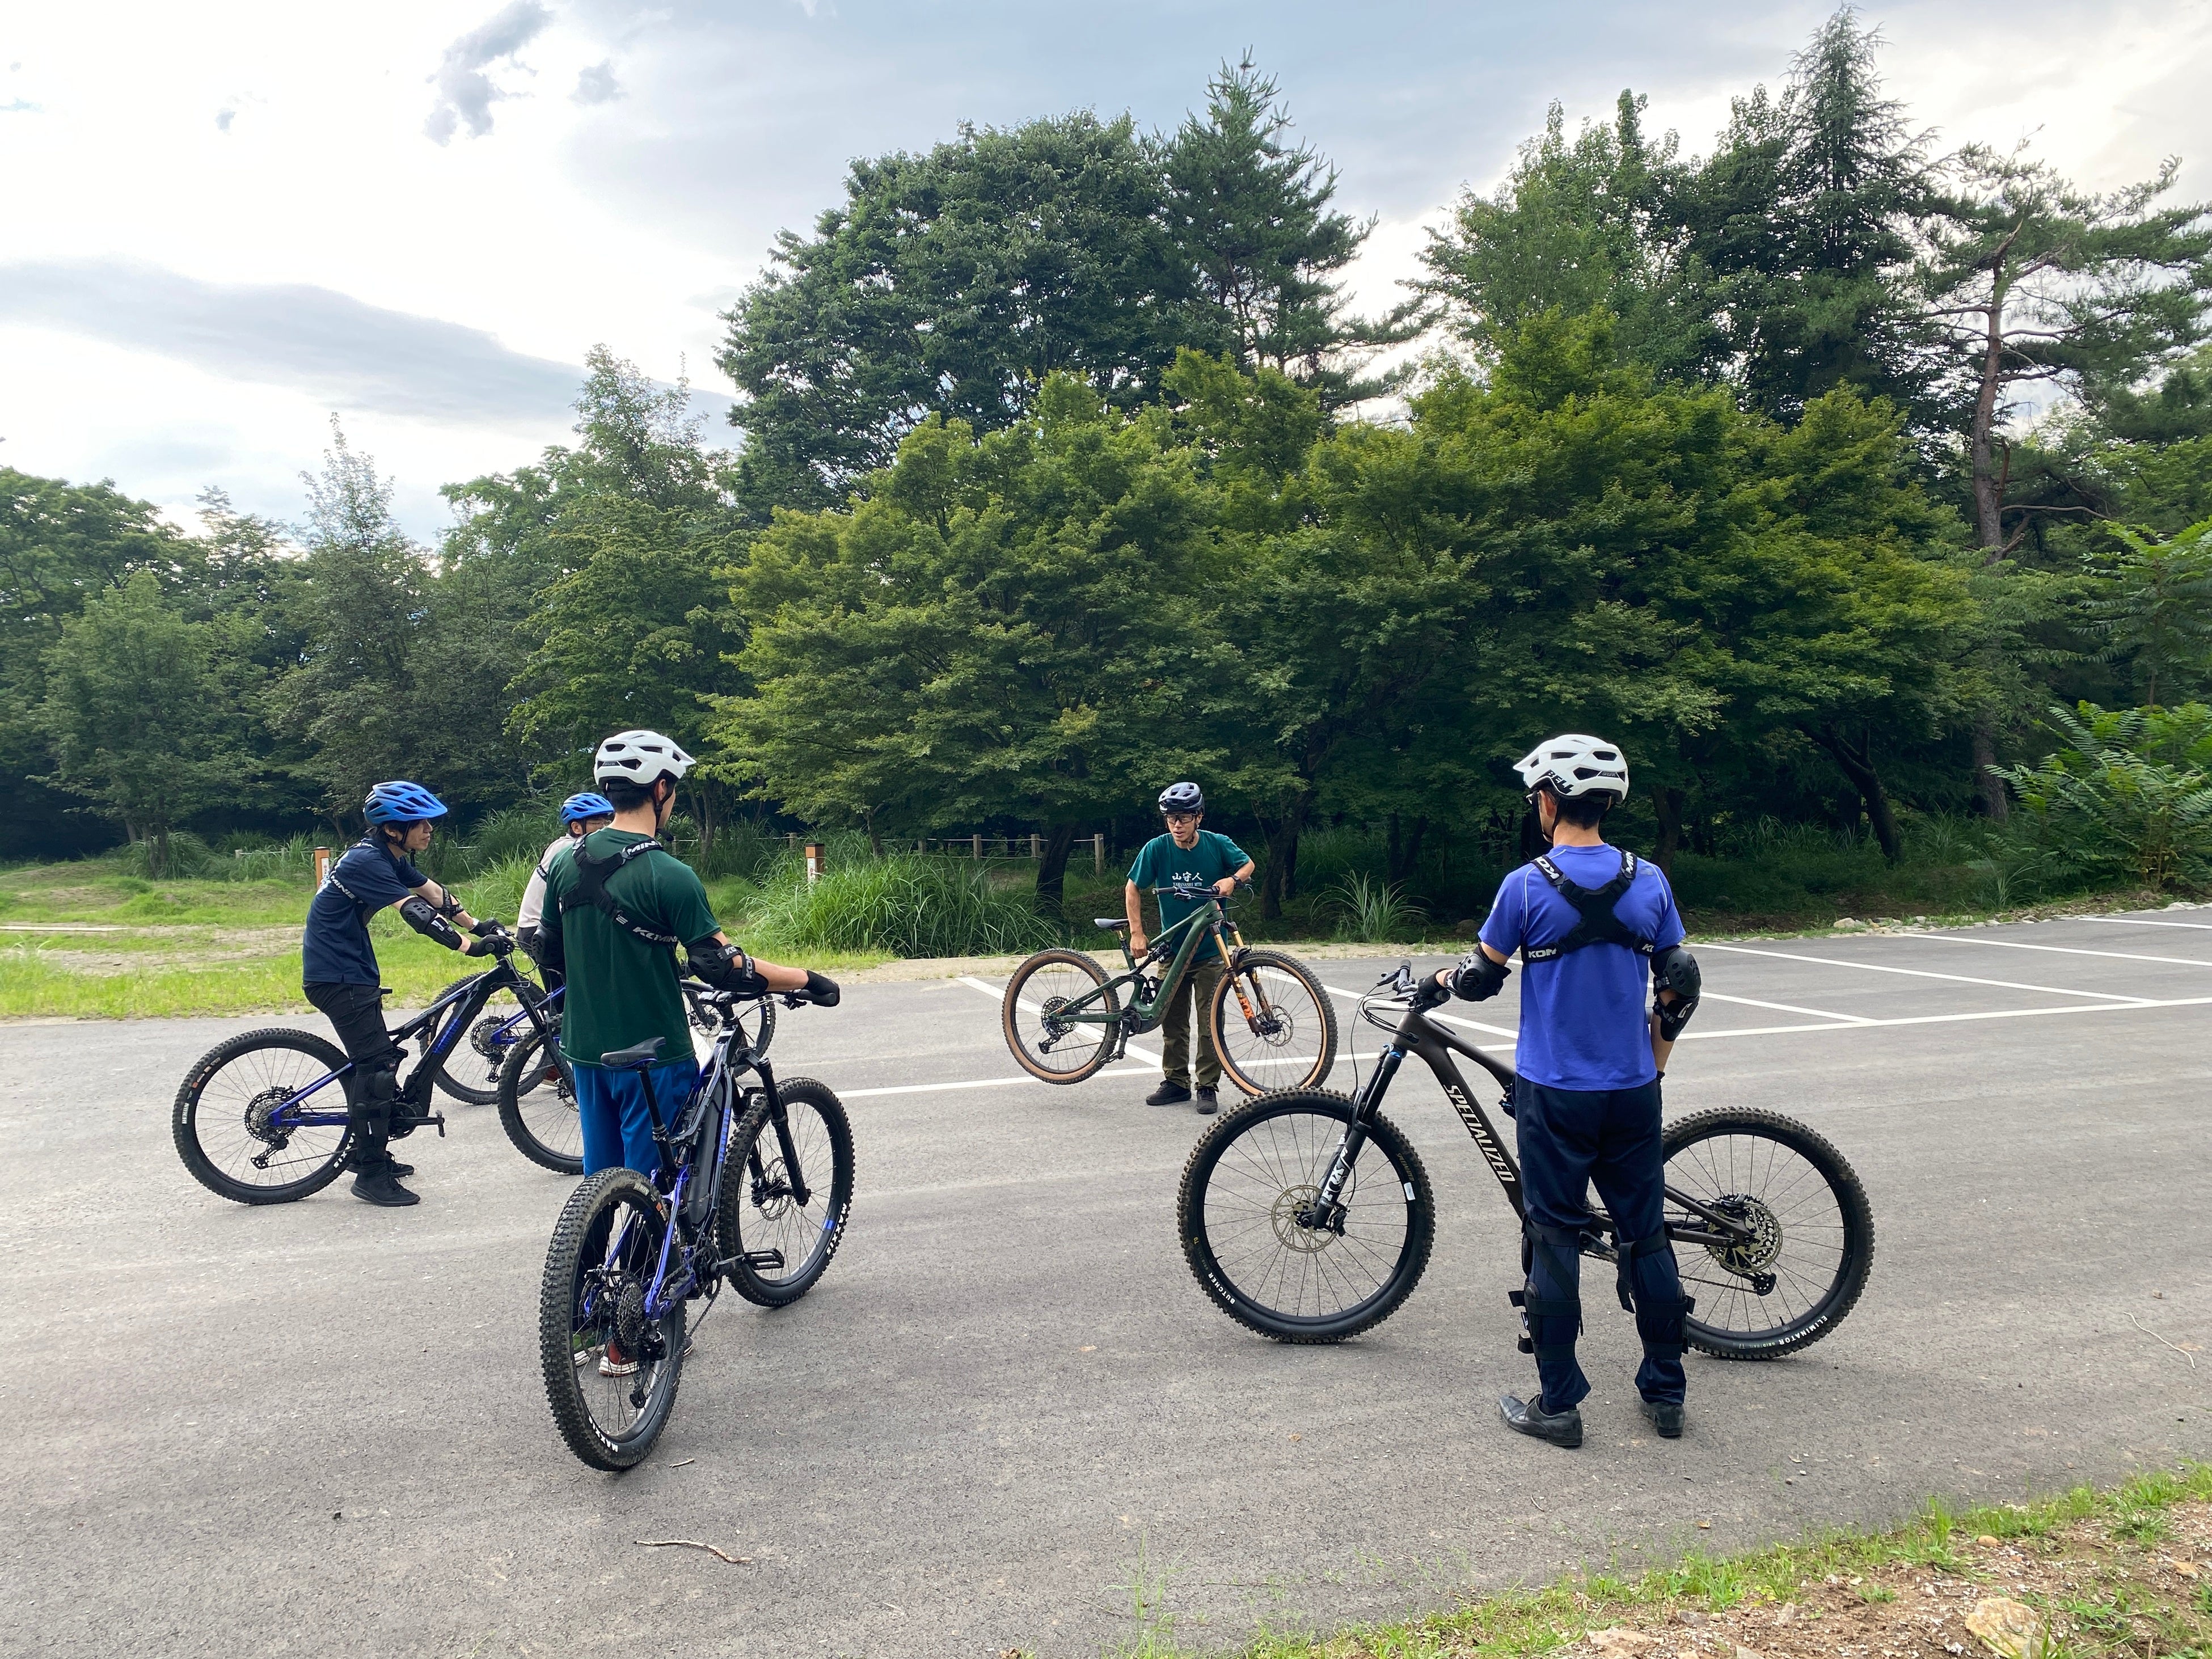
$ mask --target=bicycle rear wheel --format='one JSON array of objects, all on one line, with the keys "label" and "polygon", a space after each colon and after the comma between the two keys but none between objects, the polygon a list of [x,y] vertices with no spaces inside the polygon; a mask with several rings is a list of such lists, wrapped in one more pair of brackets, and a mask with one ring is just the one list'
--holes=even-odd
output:
[{"label": "bicycle rear wheel", "polygon": [[1222,974],[1206,1014],[1224,1075],[1246,1095],[1319,1086],[1333,1067],[1338,1033],[1330,995],[1308,968],[1286,954],[1269,950],[1247,949],[1239,953],[1237,975]]},{"label": "bicycle rear wheel", "polygon": [[1302,1090],[1261,1096],[1220,1118],[1200,1139],[1188,1159],[1178,1199],[1178,1226],[1186,1259],[1206,1293],[1231,1318],[1266,1336],[1291,1343],[1338,1342],[1374,1327],[1392,1314],[1418,1285],[1434,1243],[1434,1206],[1429,1178],[1417,1154],[1394,1124],[1374,1117],[1341,1197],[1345,1216],[1333,1227],[1303,1227],[1297,1214],[1318,1194],[1356,1113],[1353,1101],[1333,1091]]},{"label": "bicycle rear wheel", "polygon": [[665,1228],[659,1197],[645,1177],[626,1168],[603,1170],[580,1184],[563,1208],[550,1243],[541,1287],[540,1321],[541,1357],[547,1396],[556,1426],[570,1449],[588,1466],[613,1472],[632,1468],[647,1455],[668,1419],[679,1386],[685,1335],[685,1303],[679,1297],[659,1320],[647,1321],[645,1304],[654,1280]]},{"label": "bicycle rear wheel", "polygon": [[499,1079],[498,1103],[501,1125],[512,1143],[530,1160],[558,1173],[578,1176],[583,1169],[580,1127],[572,1071],[558,1049],[557,1036],[532,1030],[508,1053]]},{"label": "bicycle rear wheel", "polygon": [[[1874,1230],[1869,1204],[1858,1178],[1836,1147],[1808,1127],[1778,1114],[1752,1109],[1698,1113],[1668,1125],[1663,1136],[1668,1188],[1753,1229],[1751,1241],[1729,1246],[1677,1239],[1676,1254],[1684,1285],[1698,1304],[1687,1322],[1688,1341],[1699,1351],[1723,1358],[1767,1359],[1794,1352],[1826,1335],[1850,1311],[1864,1288],[1874,1255]],[[1668,1232],[1711,1231],[1711,1222],[1671,1198],[1665,1206]]]},{"label": "bicycle rear wheel", "polygon": [[[510,988],[493,993],[468,1030],[443,1060],[433,1078],[437,1087],[451,1097],[468,1104],[491,1104],[498,1101],[501,1074],[507,1057],[521,1040],[534,1034],[537,1027],[523,1014],[522,995],[535,1002],[543,1000],[532,987],[520,994]],[[454,981],[439,994],[441,999],[468,986],[477,975]]]},{"label": "bicycle rear wheel", "polygon": [[827,1086],[811,1079],[791,1078],[777,1084],[787,1132],[779,1135],[764,1092],[755,1091],[734,1131],[720,1177],[717,1230],[726,1278],[742,1297],[758,1305],[780,1308],[805,1294],[825,1270],[844,1235],[853,1192],[855,1163],[849,1122],[841,1103]]},{"label": "bicycle rear wheel", "polygon": [[301,1124],[292,1121],[302,1109],[321,1117],[345,1112],[343,1082],[332,1079],[296,1107],[289,1103],[304,1089],[328,1073],[343,1072],[350,1063],[337,1047],[310,1032],[271,1028],[233,1036],[210,1051],[191,1066],[173,1104],[173,1140],[187,1170],[208,1189],[238,1202],[258,1205],[294,1201],[328,1186],[343,1170],[352,1136],[350,1123]]},{"label": "bicycle rear wheel", "polygon": [[1106,988],[1109,975],[1088,955],[1069,949],[1051,949],[1033,956],[1022,963],[1010,978],[1002,1001],[1002,1029],[1013,1058],[1030,1074],[1050,1084],[1073,1084],[1091,1077],[1108,1062],[1115,1049],[1115,1024],[1058,1018],[1062,1006],[1097,992],[1084,1012],[1118,1015],[1120,1005],[1114,991]]}]

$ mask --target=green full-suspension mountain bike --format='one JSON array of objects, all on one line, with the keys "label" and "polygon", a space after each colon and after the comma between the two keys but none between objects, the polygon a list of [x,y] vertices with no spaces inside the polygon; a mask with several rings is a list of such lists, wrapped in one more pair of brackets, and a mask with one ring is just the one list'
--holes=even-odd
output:
[{"label": "green full-suspension mountain bike", "polygon": [[1192,965],[1206,953],[1216,955],[1224,968],[1204,1014],[1224,1076],[1245,1094],[1317,1085],[1333,1067],[1339,1036],[1330,996],[1310,969],[1286,953],[1246,945],[1211,886],[1175,884],[1154,890],[1200,905],[1192,915],[1153,938],[1141,963],[1130,952],[1125,918],[1096,918],[1096,927],[1117,933],[1127,970],[1110,978],[1089,954],[1054,948],[1030,956],[1012,975],[1002,1001],[1002,1027],[1011,1051],[1025,1070],[1046,1083],[1071,1084],[1086,1079],[1124,1054],[1129,1039],[1157,1029]]}]

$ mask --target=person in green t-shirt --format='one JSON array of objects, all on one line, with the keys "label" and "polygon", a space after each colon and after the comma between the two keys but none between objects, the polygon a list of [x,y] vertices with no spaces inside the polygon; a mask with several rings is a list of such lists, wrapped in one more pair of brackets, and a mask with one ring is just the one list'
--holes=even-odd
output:
[{"label": "person in green t-shirt", "polygon": [[[1132,951],[1141,957],[1147,945],[1141,902],[1146,892],[1172,884],[1209,885],[1223,898],[1254,873],[1254,863],[1230,837],[1200,829],[1205,805],[1200,787],[1188,781],[1173,784],[1158,798],[1168,831],[1145,844],[1128,872],[1124,894]],[[1201,1115],[1216,1112],[1221,1066],[1205,1017],[1223,969],[1218,956],[1208,945],[1205,955],[1194,956],[1182,983],[1174,988],[1163,1022],[1164,1081],[1146,1103],[1162,1106],[1194,1100],[1190,1042],[1194,1015],[1199,1026],[1199,1052],[1195,1076],[1195,1110]],[[1200,908],[1200,902],[1160,892],[1157,899],[1163,933]]]},{"label": "person in green t-shirt", "polygon": [[[665,1117],[686,1098],[697,1076],[675,948],[684,946],[690,972],[722,989],[804,994],[821,1006],[836,1006],[838,987],[819,973],[755,960],[730,942],[712,913],[704,886],[693,871],[659,843],[679,781],[694,762],[672,741],[654,732],[632,730],[606,739],[595,756],[595,779],[615,811],[611,824],[586,836],[549,871],[538,940],[541,962],[567,977],[560,1046],[574,1069],[586,1175],[623,1164],[650,1176],[658,1167],[645,1081]],[[666,1056],[641,1080],[636,1073],[605,1067],[602,1056],[657,1036]]]}]

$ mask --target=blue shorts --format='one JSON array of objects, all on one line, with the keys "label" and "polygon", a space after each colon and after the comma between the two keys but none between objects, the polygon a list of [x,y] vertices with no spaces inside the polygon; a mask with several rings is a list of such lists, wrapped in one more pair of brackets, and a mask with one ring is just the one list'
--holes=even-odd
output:
[{"label": "blue shorts", "polygon": [[695,1059],[687,1058],[653,1067],[641,1079],[638,1073],[579,1063],[572,1066],[583,1143],[584,1174],[588,1176],[607,1168],[627,1166],[650,1177],[659,1166],[645,1091],[647,1079],[664,1127],[677,1120],[699,1075]]}]

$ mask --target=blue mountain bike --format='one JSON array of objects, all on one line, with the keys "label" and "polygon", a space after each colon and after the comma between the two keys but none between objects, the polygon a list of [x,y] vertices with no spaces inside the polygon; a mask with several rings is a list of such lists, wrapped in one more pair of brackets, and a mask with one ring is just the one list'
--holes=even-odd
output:
[{"label": "blue mountain bike", "polygon": [[[665,1112],[651,1085],[663,1037],[603,1055],[603,1066],[635,1071],[644,1080],[659,1164],[651,1176],[623,1167],[602,1170],[581,1182],[564,1207],[550,1241],[540,1291],[540,1346],[545,1389],[556,1426],[571,1451],[590,1467],[616,1472],[633,1467],[648,1454],[672,1411],[696,1310],[702,1319],[726,1283],[746,1300],[773,1309],[797,1301],[819,1279],[843,1237],[853,1192],[854,1160],[849,1121],[833,1091],[812,1079],[777,1079],[740,1024],[738,1011],[753,1000],[686,984],[695,1006],[714,1010],[720,1026],[696,1085]],[[793,1008],[808,1000],[803,993],[782,996]]]},{"label": "blue mountain bike", "polygon": [[[240,1034],[216,1046],[191,1066],[173,1104],[173,1140],[187,1170],[207,1188],[240,1203],[261,1205],[295,1201],[328,1186],[344,1170],[354,1137],[346,1103],[355,1066],[335,1043],[316,1034],[295,1029],[271,1028]],[[428,1008],[392,1030],[392,1041],[403,1050],[419,1042],[422,1057],[398,1087],[390,1130],[395,1141],[427,1125],[444,1133],[445,1118],[431,1109],[432,1086],[448,1087],[445,1074],[493,999],[505,994],[517,1002],[511,1021],[538,1035],[550,1030],[538,988],[514,969],[509,959],[514,943],[503,932],[488,935],[498,954],[493,969],[449,986]]]}]

